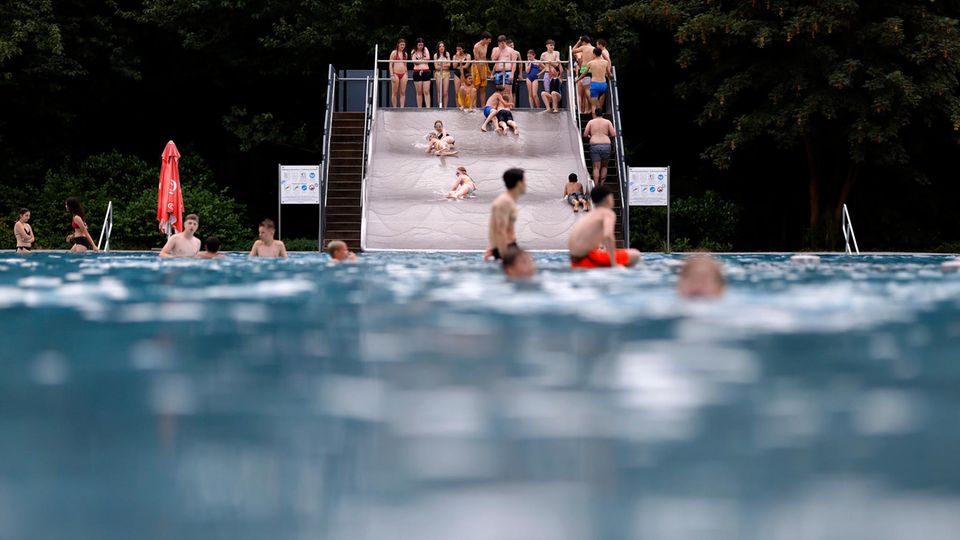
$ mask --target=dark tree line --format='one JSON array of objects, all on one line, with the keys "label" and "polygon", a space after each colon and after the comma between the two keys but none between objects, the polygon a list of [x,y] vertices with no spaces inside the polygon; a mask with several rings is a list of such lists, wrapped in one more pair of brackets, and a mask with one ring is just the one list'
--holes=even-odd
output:
[{"label": "dark tree line", "polygon": [[[846,202],[854,209],[860,235],[872,249],[954,249],[960,238],[952,202],[960,193],[954,182],[960,119],[957,78],[960,73],[960,1],[746,0],[601,1],[582,5],[552,0],[349,1],[114,0],[103,2],[15,0],[0,3],[0,210],[6,229],[17,208],[50,195],[51,180],[83,190],[83,182],[63,180],[79,169],[70,163],[103,164],[102,156],[128,156],[147,164],[144,174],[126,176],[140,197],[154,186],[150,174],[167,139],[176,139],[185,160],[202,155],[210,194],[234,197],[248,212],[239,221],[253,223],[274,213],[275,163],[320,160],[326,65],[366,70],[375,44],[388,49],[400,37],[472,44],[483,30],[511,35],[520,48],[541,51],[544,39],[554,38],[564,49],[583,33],[606,38],[619,72],[628,159],[632,165],[673,165],[675,197],[691,214],[675,223],[688,244],[753,249],[835,248],[839,207]],[[646,249],[656,248],[657,211],[634,209],[635,239]],[[102,171],[83,169],[83,179],[114,173],[105,164]],[[130,218],[151,227],[149,215]],[[143,200],[129,206],[142,214]]]}]

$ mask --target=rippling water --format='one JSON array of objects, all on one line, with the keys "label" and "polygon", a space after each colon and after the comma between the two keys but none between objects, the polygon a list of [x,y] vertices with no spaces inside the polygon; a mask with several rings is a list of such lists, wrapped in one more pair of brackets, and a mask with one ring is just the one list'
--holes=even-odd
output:
[{"label": "rippling water", "polygon": [[728,296],[718,302],[686,302],[675,298],[675,257],[649,256],[640,269],[586,273],[568,271],[562,255],[538,255],[539,277],[528,283],[511,283],[473,254],[374,254],[353,265],[331,265],[323,255],[296,256],[288,260],[161,261],[149,254],[0,256],[0,539],[94,538],[99,539],[315,538],[345,539],[687,539],[956,538],[960,529],[960,276],[940,273],[941,257],[827,257],[818,268],[794,266],[781,256],[724,256]]}]

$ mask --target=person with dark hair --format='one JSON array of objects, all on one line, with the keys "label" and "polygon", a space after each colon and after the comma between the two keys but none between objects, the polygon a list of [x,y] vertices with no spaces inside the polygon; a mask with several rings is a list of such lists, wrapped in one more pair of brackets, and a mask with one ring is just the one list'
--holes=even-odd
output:
[{"label": "person with dark hair", "polygon": [[[465,83],[470,72],[469,70],[471,58],[470,54],[465,52],[464,46],[461,42],[456,45],[455,53],[452,58],[452,63],[456,101],[459,109],[463,110],[465,107],[462,103],[466,102],[466,97],[461,98],[461,89]],[[475,93],[475,88],[471,88]],[[475,96],[472,102],[475,102]]]},{"label": "person with dark hair", "polygon": [[538,89],[541,68],[540,64],[536,63],[536,53],[533,49],[527,51],[527,60],[531,63],[525,64],[525,80],[528,92],[529,107],[535,109],[540,107],[540,97]]},{"label": "person with dark hair", "polygon": [[579,64],[578,79],[581,83],[576,86],[579,100],[579,108],[581,113],[586,113],[590,108],[590,98],[589,91],[592,80],[588,65],[595,57],[594,52],[595,48],[590,37],[584,34],[573,48],[573,53]]},{"label": "person with dark hair", "polygon": [[468,72],[463,79],[463,80],[459,87],[457,95],[457,103],[458,107],[461,111],[472,110],[476,107],[477,101],[477,88],[474,84],[474,79],[472,74]]},{"label": "person with dark hair", "polygon": [[284,243],[274,238],[276,228],[274,222],[269,219],[264,219],[259,226],[258,231],[259,238],[255,241],[249,254],[251,257],[286,258],[287,254]]},{"label": "person with dark hair", "polygon": [[223,254],[219,253],[220,245],[220,240],[214,236],[207,237],[205,244],[207,251],[201,252],[197,255],[197,258],[207,259],[218,258],[224,258]]},{"label": "person with dark hair", "polygon": [[438,41],[436,52],[434,55],[434,66],[436,77],[437,104],[441,108],[448,106],[448,93],[451,74],[451,69],[452,63],[450,54],[446,49],[445,41]]},{"label": "person with dark hair", "polygon": [[555,66],[547,63],[543,80],[543,85],[544,91],[540,94],[545,108],[545,112],[550,111],[552,105],[552,112],[557,113],[562,98],[561,89],[561,79],[559,69]]},{"label": "person with dark hair", "polygon": [[526,185],[523,169],[511,168],[504,172],[503,179],[507,191],[498,196],[491,205],[491,212],[489,224],[489,248],[485,251],[484,260],[491,258],[500,259],[510,246],[516,246],[515,224],[517,219],[517,200],[526,193]]},{"label": "person with dark hair", "polygon": [[577,81],[584,80],[589,73],[591,80],[589,87],[589,97],[591,110],[594,117],[598,116],[596,111],[602,110],[608,85],[607,78],[611,69],[609,64],[602,55],[602,50],[596,47],[593,52],[595,58],[587,64],[587,70],[583,72],[578,76]]},{"label": "person with dark hair", "polygon": [[505,107],[500,109],[496,113],[497,126],[496,131],[501,135],[506,134],[507,129],[512,129],[515,135],[519,136],[519,128],[514,118],[510,109],[510,104],[508,103]]},{"label": "person with dark hair", "polygon": [[616,137],[617,133],[612,123],[597,112],[594,118],[587,123],[584,129],[583,137],[589,140],[594,184],[602,186],[605,182],[607,176],[608,164],[612,150],[612,139]]},{"label": "person with dark hair", "polygon": [[338,262],[357,261],[357,256],[351,251],[350,251],[346,242],[339,240],[332,240],[328,243],[327,252],[334,262]]},{"label": "person with dark hair", "polygon": [[489,65],[485,63],[488,59],[488,49],[492,39],[490,32],[484,31],[481,38],[474,46],[473,51],[473,58],[475,61],[472,65],[471,71],[474,79],[474,83],[478,89],[478,103],[480,99],[486,99],[486,88],[490,70]]},{"label": "person with dark hair", "polygon": [[405,93],[407,81],[407,66],[408,54],[405,49],[406,47],[406,41],[401,37],[397,42],[395,49],[390,53],[389,58],[390,61],[389,68],[391,83],[391,103],[393,107],[403,108],[405,105]]},{"label": "person with dark hair", "polygon": [[19,217],[14,226],[14,233],[16,240],[16,253],[27,253],[32,251],[32,245],[36,240],[29,222],[31,214],[29,209],[21,208],[19,212]]},{"label": "person with dark hair", "polygon": [[634,249],[616,249],[615,227],[616,223],[616,215],[612,209],[614,204],[613,194],[605,186],[596,186],[590,194],[595,211],[583,217],[574,225],[569,238],[569,252],[572,268],[589,268],[614,267],[618,265],[633,266],[639,262],[641,256],[639,251]]},{"label": "person with dark hair", "polygon": [[525,279],[533,277],[536,272],[536,267],[532,258],[528,252],[512,244],[507,250],[502,259],[502,265],[504,273],[510,278],[517,279]]},{"label": "person with dark hair", "polygon": [[469,175],[465,167],[461,166],[456,169],[456,178],[449,191],[446,196],[447,198],[461,200],[471,196],[478,190],[475,182]]},{"label": "person with dark hair", "polygon": [[430,86],[431,76],[429,63],[431,59],[429,50],[426,48],[423,38],[418,38],[415,43],[415,48],[411,53],[410,58],[413,63],[413,78],[416,94],[417,108],[430,107],[431,102],[430,95]]},{"label": "person with dark hair", "polygon": [[495,121],[497,114],[501,109],[508,108],[511,104],[504,96],[505,89],[502,85],[498,85],[494,92],[486,102],[483,111],[485,120],[481,125],[480,130],[486,132],[486,127],[488,123],[493,123],[498,133],[500,133],[499,122]]},{"label": "person with dark hair", "polygon": [[88,228],[85,222],[85,216],[79,198],[75,197],[68,197],[65,202],[65,208],[71,215],[71,226],[74,231],[67,236],[67,242],[73,244],[70,250],[72,252],[84,252],[90,250],[99,251],[89,232]]},{"label": "person with dark hair", "polygon": [[677,292],[679,296],[686,298],[710,299],[722,296],[725,288],[725,280],[721,266],[714,258],[706,254],[701,254],[688,257],[681,269],[677,287]]},{"label": "person with dark hair", "polygon": [[505,95],[509,100],[512,95],[512,86],[516,65],[510,61],[514,60],[514,49],[509,46],[506,36],[502,35],[497,37],[498,45],[491,53],[491,60],[495,62],[494,67],[494,83],[505,88]]},{"label": "person with dark hair", "polygon": [[179,233],[172,235],[162,249],[159,255],[165,258],[171,257],[184,258],[191,258],[196,257],[199,252],[201,245],[200,239],[194,236],[199,226],[199,217],[195,214],[189,214],[184,218],[183,231]]},{"label": "person with dark hair", "polygon": [[554,67],[559,72],[561,68],[560,57],[560,52],[555,50],[555,41],[549,38],[545,43],[546,50],[541,54],[540,59],[545,68]]},{"label": "person with dark hair", "polygon": [[565,186],[563,196],[572,207],[574,213],[578,213],[581,207],[585,212],[590,210],[587,203],[582,184],[579,182],[577,174],[571,172],[568,178],[568,182]]}]

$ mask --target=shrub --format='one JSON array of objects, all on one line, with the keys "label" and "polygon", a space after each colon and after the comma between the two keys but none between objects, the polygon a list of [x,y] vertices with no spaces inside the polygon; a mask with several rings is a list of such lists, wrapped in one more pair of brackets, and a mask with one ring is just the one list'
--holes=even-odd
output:
[{"label": "shrub", "polygon": [[[723,199],[713,191],[706,191],[703,195],[679,198],[671,203],[671,248],[675,251],[688,251],[698,249],[713,251],[730,251],[733,247],[739,216],[739,208],[733,203]],[[665,251],[665,233],[666,209],[635,207],[630,209],[630,223],[631,245],[645,251]]]}]

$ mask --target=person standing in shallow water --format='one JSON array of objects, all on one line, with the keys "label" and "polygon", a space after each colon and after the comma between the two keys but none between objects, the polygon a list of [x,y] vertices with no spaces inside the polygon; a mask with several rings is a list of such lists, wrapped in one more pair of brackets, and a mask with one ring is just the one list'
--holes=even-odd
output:
[{"label": "person standing in shallow water", "polygon": [[491,258],[499,260],[506,254],[508,248],[517,246],[515,229],[515,225],[518,215],[517,200],[526,193],[525,173],[523,169],[513,168],[504,172],[503,179],[507,191],[499,195],[491,205],[491,212],[488,231],[489,235],[489,246],[484,255],[485,262]]},{"label": "person standing in shallow water", "polygon": [[184,219],[183,232],[172,235],[162,249],[159,255],[165,258],[169,257],[188,258],[192,258],[198,255],[201,245],[200,239],[194,236],[199,226],[199,217],[195,214],[189,214]]},{"label": "person standing in shallow water", "polygon": [[615,267],[619,265],[634,266],[639,262],[641,255],[639,251],[634,249],[616,249],[615,227],[616,223],[616,215],[612,209],[614,205],[614,199],[610,190],[603,186],[597,186],[591,192],[594,211],[581,218],[574,226],[570,234],[568,245],[572,268],[592,268]]},{"label": "person standing in shallow water", "polygon": [[68,197],[65,202],[65,208],[71,215],[71,225],[73,232],[66,237],[67,243],[72,243],[71,252],[85,252],[89,250],[98,251],[99,250],[92,238],[85,222],[85,216],[79,198],[75,197]]},{"label": "person standing in shallow water", "polygon": [[32,251],[32,244],[36,241],[32,229],[28,223],[30,218],[30,210],[22,207],[19,212],[19,217],[14,226],[14,232],[16,239],[16,249],[17,253],[27,253]]},{"label": "person standing in shallow water", "polygon": [[269,219],[265,219],[260,224],[258,230],[259,239],[255,241],[249,254],[252,257],[262,257],[285,258],[288,256],[283,242],[275,239],[275,225],[273,221]]}]

